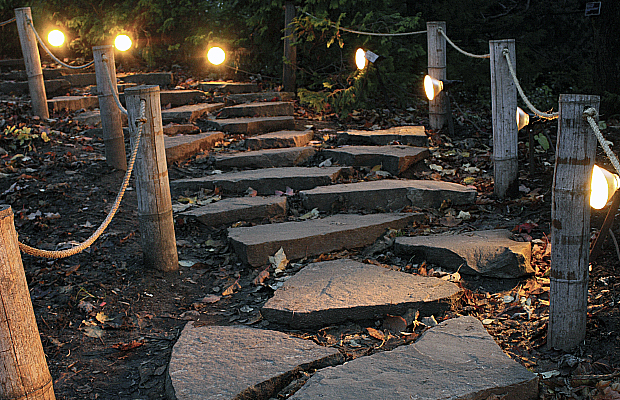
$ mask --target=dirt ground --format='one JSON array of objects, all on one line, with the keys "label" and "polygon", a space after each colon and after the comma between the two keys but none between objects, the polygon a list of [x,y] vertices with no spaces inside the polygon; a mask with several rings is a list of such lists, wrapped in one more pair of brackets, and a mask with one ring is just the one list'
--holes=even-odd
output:
[{"label": "dirt ground", "polygon": [[[241,265],[226,240],[226,227],[209,227],[177,217],[175,222],[180,265],[179,273],[163,273],[143,267],[135,190],[128,190],[116,217],[101,238],[85,252],[59,261],[23,255],[23,264],[57,399],[165,399],[164,387],[171,350],[184,324],[245,324],[260,328],[286,330],[260,319],[259,307],[272,295],[279,281],[271,274],[259,285],[258,270]],[[620,275],[616,275],[619,257],[610,239],[591,269],[586,343],[570,354],[548,349],[545,344],[548,315],[549,223],[556,123],[539,121],[520,133],[520,197],[500,202],[492,197],[490,110],[478,103],[456,100],[454,137],[431,132],[434,149],[426,167],[410,172],[421,179],[441,179],[476,186],[480,194],[475,205],[456,209],[447,204],[439,210],[428,210],[428,221],[402,232],[407,235],[492,228],[510,228],[518,240],[532,241],[536,276],[518,281],[492,281],[463,276],[459,283],[467,290],[459,306],[447,316],[472,315],[480,319],[509,356],[536,372],[558,371],[541,379],[541,399],[619,399],[620,336],[619,325]],[[40,248],[55,249],[85,240],[104,219],[117,194],[124,173],[106,166],[103,141],[75,122],[69,113],[53,115],[49,124],[28,116],[30,111],[21,98],[0,98],[1,147],[7,151],[0,160],[0,202],[11,205],[20,241]],[[402,319],[333,326],[318,331],[292,332],[325,345],[335,345],[349,358],[393,348],[412,341],[432,322],[409,320],[404,324],[410,335],[400,335]],[[337,145],[336,131],[345,127],[387,127],[405,123],[426,124],[424,102],[419,99],[406,110],[359,110],[342,123],[328,115],[319,116],[295,106],[300,125],[313,125],[318,146]],[[402,260],[380,245],[375,252],[348,251],[322,255],[317,259],[352,257],[407,272],[430,275],[443,274],[421,260]],[[186,162],[169,167],[170,179],[199,175],[212,168],[207,154],[201,154]],[[605,134],[613,143],[620,139],[620,123],[609,119]],[[293,220],[307,212],[293,194],[288,220]],[[284,274],[294,273],[313,259],[294,260]],[[352,179],[377,179],[376,171],[360,169]],[[592,226],[595,234],[607,210],[593,213]],[[215,193],[188,194],[183,202],[212,197]],[[528,129],[537,137],[533,154],[528,151]],[[239,145],[239,137],[217,149],[223,151]],[[293,384],[276,398],[286,398],[295,389]],[[552,145],[545,149],[543,135]],[[609,164],[599,155],[599,165]],[[174,198],[173,204],[182,207],[182,202]]]}]

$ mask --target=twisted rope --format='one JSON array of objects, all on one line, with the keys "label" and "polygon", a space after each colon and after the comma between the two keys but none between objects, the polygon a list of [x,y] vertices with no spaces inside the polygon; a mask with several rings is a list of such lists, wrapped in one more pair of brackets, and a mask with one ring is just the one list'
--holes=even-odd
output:
[{"label": "twisted rope", "polygon": [[94,64],[94,60],[88,63],[81,66],[73,66],[65,63],[58,59],[47,47],[44,42],[39,35],[34,26],[31,19],[27,19],[27,23],[29,24],[33,31],[38,42],[48,55],[57,63],[64,67],[71,69],[83,69],[89,67]]},{"label": "twisted rope", "polygon": [[521,86],[520,85],[513,67],[509,57],[510,53],[509,49],[504,49],[502,53],[506,59],[509,69],[511,75],[514,81],[518,91],[522,99],[528,108],[535,114],[539,117],[547,119],[553,119],[558,118],[559,114],[558,112],[552,113],[545,113],[536,109],[526,96]]},{"label": "twisted rope", "polygon": [[438,31],[446,40],[451,46],[461,53],[467,56],[474,58],[479,58],[486,59],[490,58],[490,54],[476,55],[463,50],[460,48],[453,42],[449,39],[441,27],[440,28],[439,26]]},{"label": "twisted rope", "polygon": [[602,148],[614,167],[618,174],[620,174],[620,163],[618,159],[609,146],[607,142],[604,138],[595,120],[598,114],[595,108],[591,107],[583,111],[583,115],[589,124]]},{"label": "twisted rope", "polygon": [[108,61],[107,57],[103,56],[102,59],[102,64],[109,87],[116,104],[119,109],[123,114],[128,115],[128,113],[121,103],[119,98],[117,92],[116,88],[112,81],[108,68],[107,64],[109,60]]},{"label": "twisted rope", "polygon": [[16,17],[14,17],[6,21],[0,23],[0,27],[7,25],[10,23],[14,22],[16,21]]},{"label": "twisted rope", "polygon": [[[380,33],[360,31],[350,29],[341,27],[331,21],[327,20],[328,24],[332,27],[346,32],[363,35],[372,36],[394,37],[395,36],[405,36],[421,34],[427,33],[427,30],[410,32],[392,33]],[[311,17],[317,20],[321,20],[319,18],[305,11],[301,11]]]},{"label": "twisted rope", "polygon": [[129,182],[136,158],[143,126],[146,121],[145,116],[145,112],[146,102],[142,99],[141,104],[140,118],[135,121],[136,125],[140,124],[136,133],[135,140],[127,170],[124,177],[120,190],[112,207],[105,219],[94,233],[86,240],[73,248],[57,251],[52,251],[37,249],[22,243],[18,242],[20,248],[22,252],[35,256],[47,258],[65,258],[81,252],[92,245],[93,242],[99,238],[111,222],[119,207],[124,194]]}]

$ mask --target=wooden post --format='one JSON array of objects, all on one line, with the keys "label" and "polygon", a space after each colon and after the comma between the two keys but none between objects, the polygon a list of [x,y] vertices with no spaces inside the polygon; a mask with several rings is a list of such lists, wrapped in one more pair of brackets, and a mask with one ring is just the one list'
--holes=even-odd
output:
[{"label": "wooden post", "polygon": [[286,92],[295,92],[296,88],[296,47],[291,44],[295,41],[294,34],[294,28],[292,24],[296,13],[295,6],[293,1],[285,1],[285,8],[284,54],[283,75],[283,90]]},{"label": "wooden post", "polygon": [[[122,170],[126,170],[127,166],[124,137],[122,127],[121,112],[118,107],[113,96],[118,96],[118,89],[116,83],[116,77],[114,53],[114,46],[110,45],[93,47],[93,53],[101,120],[105,150],[106,162],[113,167]],[[105,74],[109,74],[110,80]],[[109,82],[113,82],[111,88]]]},{"label": "wooden post", "polygon": [[[136,127],[135,122],[140,116],[141,100],[146,101],[145,115],[146,121],[143,126],[140,144],[134,168],[138,203],[138,217],[140,225],[145,266],[163,271],[178,271],[178,257],[175,236],[172,208],[164,143],[159,87],[155,85],[149,85],[125,89],[125,94],[130,130],[135,131]],[[132,147],[134,139],[132,134]]]},{"label": "wooden post", "polygon": [[[428,65],[428,75],[438,80],[446,80],[446,41],[443,35],[438,32],[439,27],[446,33],[446,21],[438,22],[427,22]],[[431,128],[436,130],[444,127],[448,120],[448,115],[447,94],[443,90],[431,101],[429,101],[429,124]]]},{"label": "wooden post", "polygon": [[583,116],[583,111],[590,106],[598,109],[600,100],[598,96],[564,94],[559,97],[559,111],[558,134],[556,149],[556,160],[552,193],[551,241],[550,309],[547,342],[551,347],[567,351],[582,343],[586,334],[586,325],[589,266],[590,208],[589,202],[591,174],[594,163],[597,140]]},{"label": "wooden post", "polygon": [[43,75],[37,41],[34,33],[28,22],[32,20],[30,7],[15,8],[16,22],[26,70],[33,112],[33,114],[38,116],[42,119],[49,119],[49,114]]},{"label": "wooden post", "polygon": [[514,39],[507,40],[494,40],[489,42],[490,53],[491,90],[493,135],[494,190],[495,195],[501,199],[518,195],[518,129],[516,121],[517,99],[517,90],[506,60],[503,54],[503,49],[508,49],[512,65],[516,70],[515,43]]},{"label": "wooden post", "polygon": [[51,376],[49,372],[39,334],[26,280],[19,248],[17,234],[14,225],[14,219],[11,207],[6,205],[0,205],[0,282],[0,303],[0,398],[4,399],[43,400],[55,400]]}]

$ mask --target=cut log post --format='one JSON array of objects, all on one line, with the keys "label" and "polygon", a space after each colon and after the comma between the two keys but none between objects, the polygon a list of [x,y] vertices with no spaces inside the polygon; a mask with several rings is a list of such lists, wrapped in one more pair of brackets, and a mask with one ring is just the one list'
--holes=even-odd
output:
[{"label": "cut log post", "polygon": [[493,141],[494,189],[495,195],[501,199],[518,195],[518,129],[516,121],[517,99],[517,89],[508,67],[507,61],[503,54],[504,49],[508,49],[512,65],[516,70],[515,43],[514,39],[507,40],[494,40],[489,42],[490,54],[491,89],[492,111]]},{"label": "cut log post", "polygon": [[16,23],[24,60],[25,67],[28,79],[28,83],[32,106],[33,114],[43,119],[49,119],[49,114],[42,70],[39,52],[35,35],[29,23],[32,19],[30,7],[15,8]]},{"label": "cut log post", "polygon": [[[110,45],[93,47],[93,53],[98,95],[102,126],[106,160],[107,164],[120,170],[126,170],[127,166],[124,137],[122,126],[121,112],[118,107],[114,98],[114,95],[118,96],[118,88],[116,84],[116,75],[114,53],[114,46]],[[109,86],[112,81],[112,87]]]},{"label": "cut log post", "polygon": [[[433,22],[427,22],[428,67],[428,75],[435,79],[443,81],[447,79],[446,70],[446,41],[443,35],[438,32],[439,27],[446,33],[446,21]],[[433,100],[429,101],[429,124],[431,128],[436,130],[441,129],[447,124],[449,111],[447,103],[447,94],[442,90]]]},{"label": "cut log post", "polygon": [[556,149],[556,160],[552,192],[550,303],[547,343],[553,348],[569,351],[584,341],[586,333],[586,323],[589,267],[590,211],[589,199],[592,170],[594,163],[597,140],[583,116],[583,111],[590,107],[598,108],[600,100],[599,96],[564,94],[559,97],[559,111],[558,134]]},{"label": "cut log post", "polygon": [[[125,95],[130,129],[137,130],[135,121],[140,118],[141,104],[142,99],[146,102],[145,113],[146,121],[143,126],[139,149],[134,167],[138,205],[138,216],[140,227],[145,266],[162,271],[178,271],[178,258],[175,235],[167,166],[165,152],[161,114],[160,91],[158,86],[149,85],[125,89]],[[133,145],[135,138],[133,133],[131,139]]]},{"label": "cut log post", "polygon": [[55,399],[52,382],[39,334],[26,280],[19,248],[17,234],[14,225],[14,219],[11,207],[6,205],[0,205],[0,282],[0,299],[1,303],[0,312],[0,399],[47,400]]},{"label": "cut log post", "polygon": [[296,13],[295,6],[293,1],[286,1],[285,6],[284,54],[283,75],[283,88],[285,92],[294,92],[296,89],[296,48],[293,44],[295,40],[294,33],[293,21]]}]

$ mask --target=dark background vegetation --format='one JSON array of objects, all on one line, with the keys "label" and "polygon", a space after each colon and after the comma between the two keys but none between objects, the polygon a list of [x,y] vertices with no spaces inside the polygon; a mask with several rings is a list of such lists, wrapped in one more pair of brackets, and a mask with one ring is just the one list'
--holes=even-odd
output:
[{"label": "dark background vegetation", "polygon": [[[345,114],[353,108],[383,106],[386,98],[378,88],[377,70],[374,66],[361,74],[354,70],[353,55],[357,47],[361,46],[385,57],[378,66],[390,98],[398,105],[407,105],[407,95],[421,95],[419,84],[426,68],[426,35],[385,38],[364,36],[339,31],[328,24],[328,20],[345,27],[358,30],[389,33],[424,30],[426,21],[446,20],[448,36],[466,50],[477,54],[488,53],[488,40],[515,38],[517,51],[517,73],[531,100],[542,110],[557,109],[557,96],[561,93],[597,94],[602,96],[601,112],[603,120],[620,113],[620,9],[618,0],[602,0],[601,16],[585,17],[586,0],[358,0],[308,0],[295,2],[299,7],[297,20],[298,60],[297,85],[311,92],[304,92],[307,101],[316,107],[331,105],[324,110]],[[137,44],[129,57],[142,69],[171,68],[174,64],[190,66],[197,75],[208,77],[210,72],[205,60],[205,50],[209,45],[218,44],[232,51],[228,64],[254,74],[254,78],[278,85],[282,70],[283,0],[138,0],[38,0],[32,1],[0,0],[0,19],[11,19],[15,7],[31,6],[36,25],[41,31],[53,26],[63,28],[69,35],[69,48],[65,50],[66,56],[90,59],[92,46],[110,43],[117,33],[128,33]],[[488,61],[466,57],[448,48],[448,79],[464,79],[461,94],[484,105],[489,103],[489,72]],[[8,58],[21,56],[15,26],[11,24],[1,29],[0,56]]]}]

